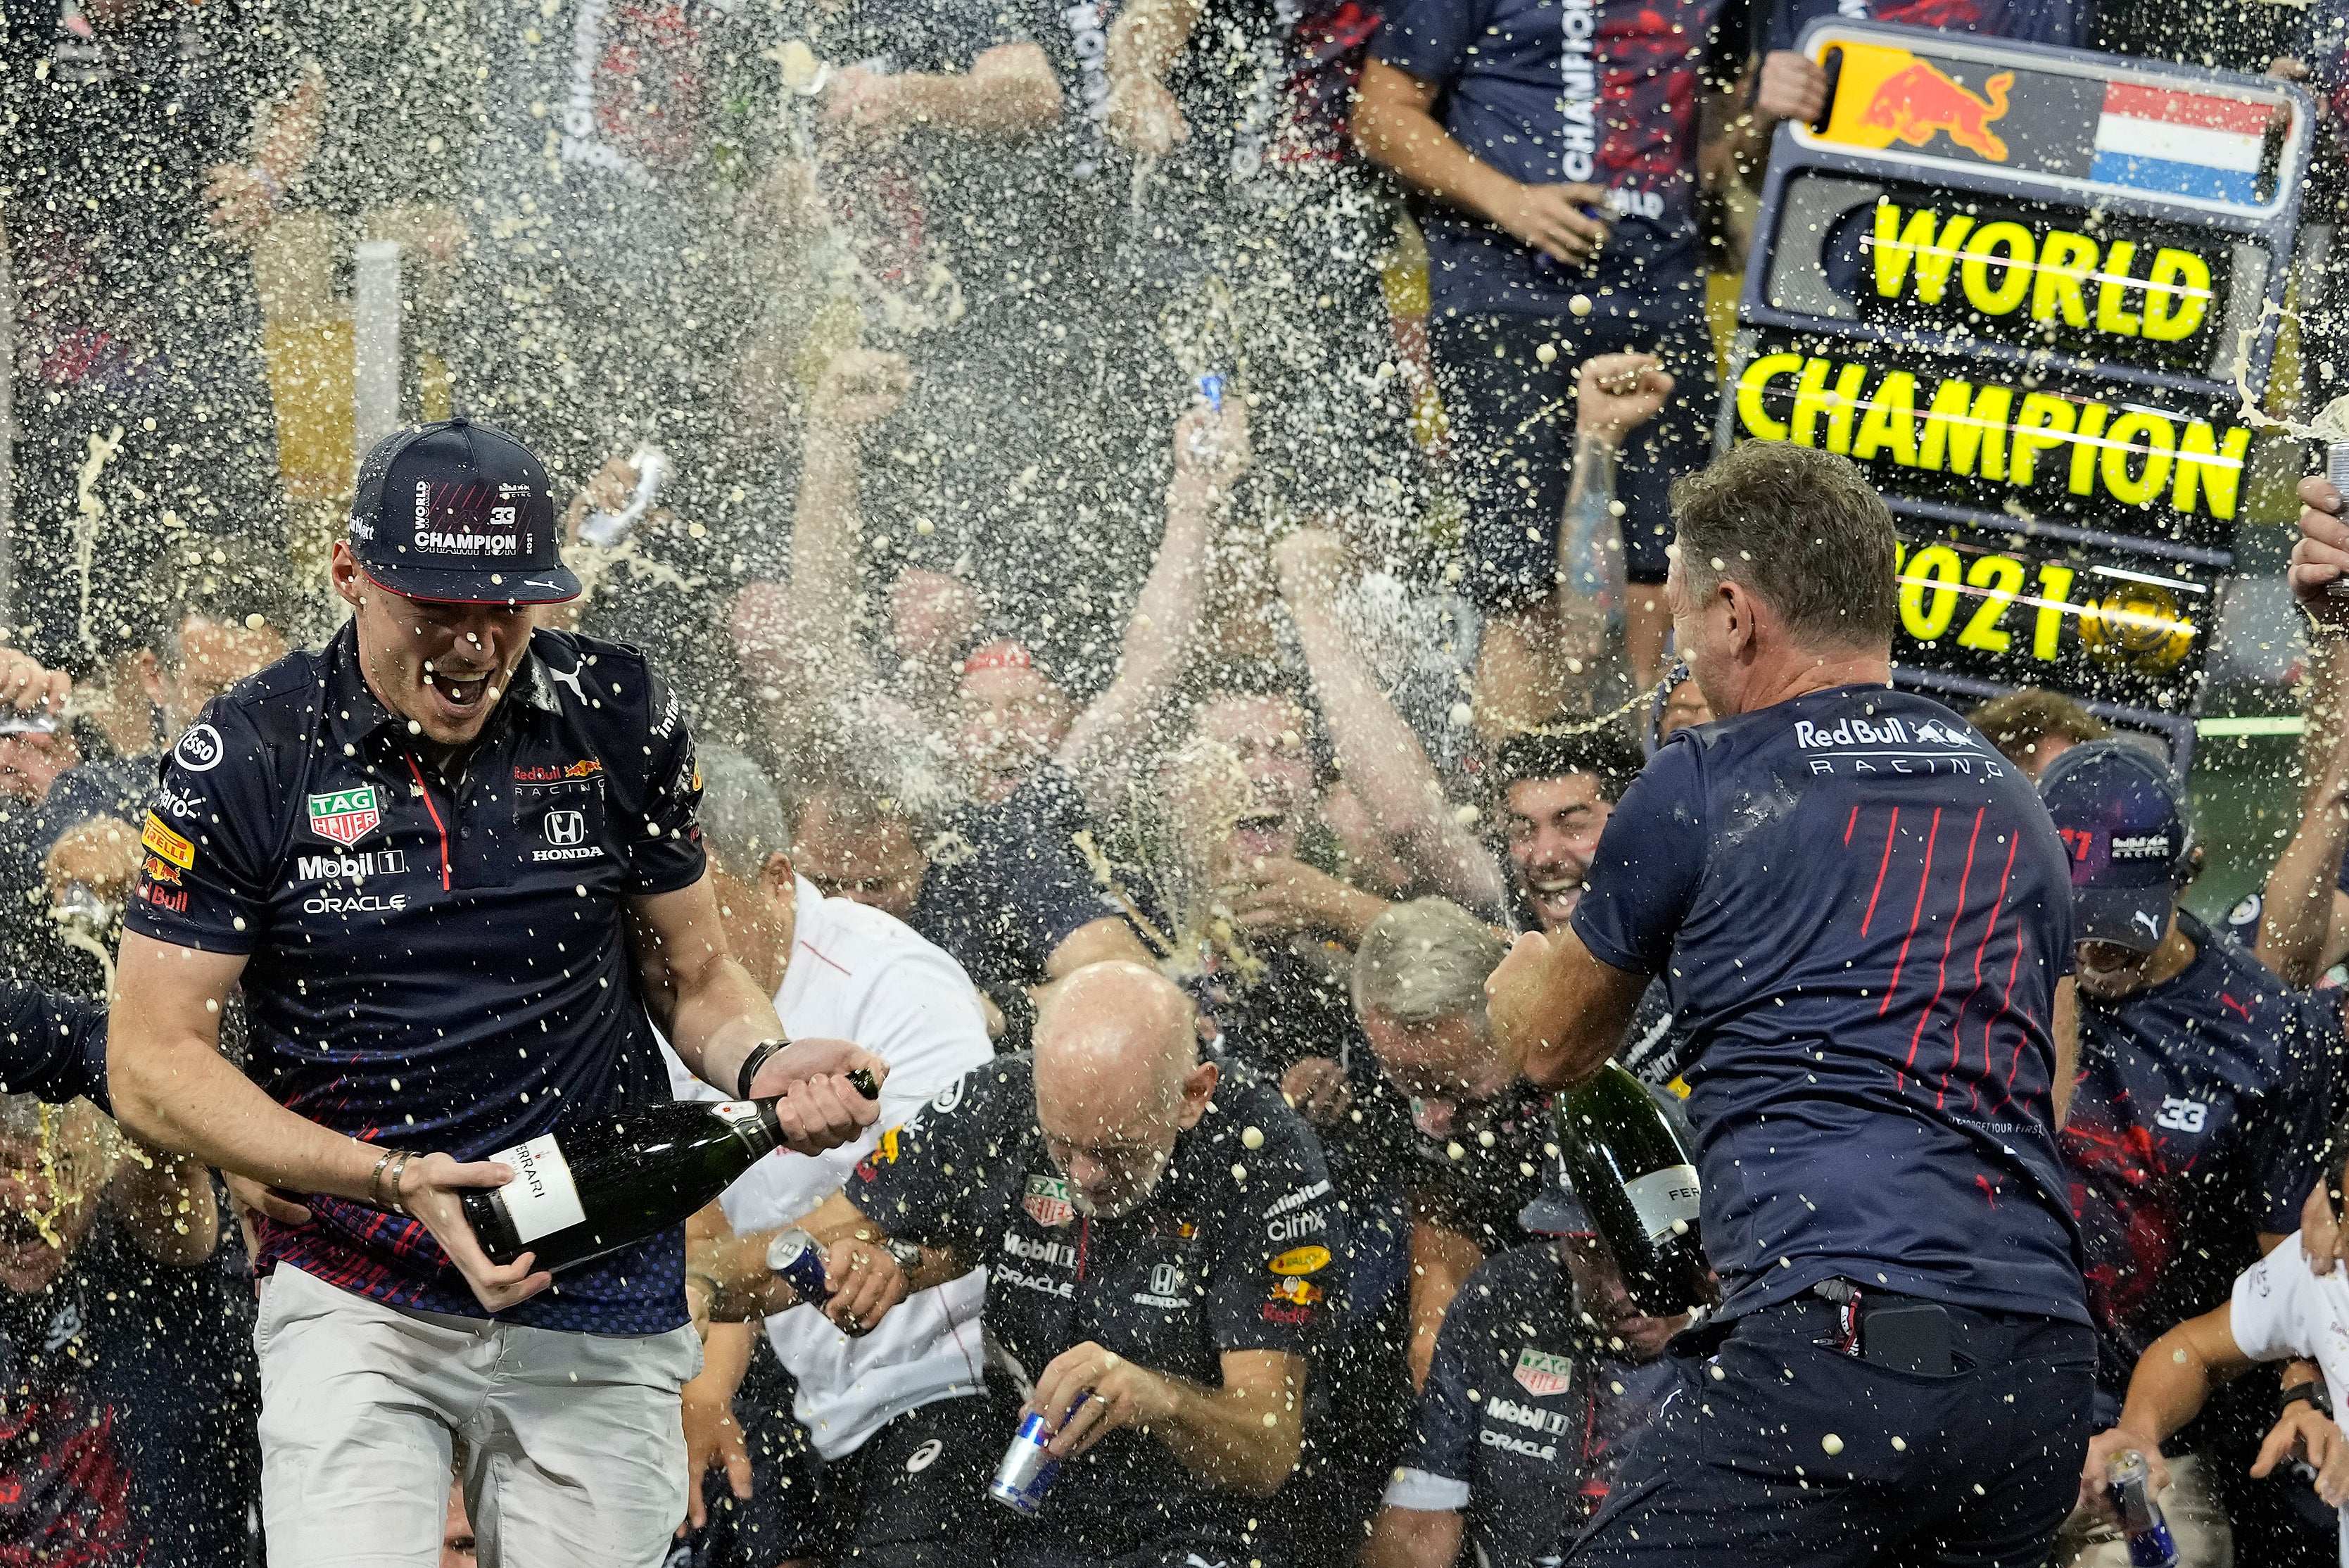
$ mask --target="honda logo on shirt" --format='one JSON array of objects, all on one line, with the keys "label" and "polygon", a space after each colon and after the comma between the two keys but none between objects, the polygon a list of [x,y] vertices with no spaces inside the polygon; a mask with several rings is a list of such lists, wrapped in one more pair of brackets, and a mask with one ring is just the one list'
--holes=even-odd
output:
[{"label": "honda logo on shirt", "polygon": [[1180,1289],[1182,1278],[1179,1267],[1174,1264],[1163,1262],[1154,1265],[1150,1282],[1150,1292],[1163,1296],[1174,1294]]},{"label": "honda logo on shirt", "polygon": [[585,813],[574,809],[549,810],[544,818],[543,832],[547,842],[557,846],[571,846],[582,843],[587,835]]}]

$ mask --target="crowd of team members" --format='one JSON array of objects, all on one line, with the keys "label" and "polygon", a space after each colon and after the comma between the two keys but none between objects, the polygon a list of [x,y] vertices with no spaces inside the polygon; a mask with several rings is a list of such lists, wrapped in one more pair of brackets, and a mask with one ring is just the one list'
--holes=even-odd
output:
[{"label": "crowd of team members", "polygon": [[[651,642],[695,712],[703,833],[734,949],[796,1035],[850,1038],[890,1063],[877,1136],[825,1158],[766,1160],[691,1226],[688,1282],[708,1361],[683,1397],[694,1492],[677,1550],[698,1568],[996,1562],[1538,1563],[1559,1556],[1662,1395],[1653,1365],[1678,1323],[1640,1316],[1558,1168],[1551,1105],[1488,1028],[1484,987],[1514,931],[1565,928],[1612,808],[1652,747],[1712,717],[1694,681],[1663,675],[1669,483],[1702,463],[1713,400],[1701,203],[1756,170],[1774,119],[1817,113],[1826,83],[1790,47],[1821,5],[1397,3],[1044,9],[939,4],[712,7],[690,63],[735,86],[788,35],[835,64],[813,167],[918,213],[926,239],[857,228],[723,112],[593,115],[549,158],[545,106],[571,99],[573,29],[499,12],[472,43],[495,65],[451,337],[481,412],[528,435],[576,489],[567,524],[620,507],[638,476],[612,452],[667,445],[677,481],[586,605],[543,620]],[[236,1213],[272,1199],[122,1142],[102,1108],[107,914],[134,895],[158,767],[208,701],[304,641],[314,614],[283,565],[254,302],[227,288],[157,317],[124,301],[163,291],[152,248],[103,243],[154,218],[161,184],[69,206],[43,241],[93,264],[17,268],[49,397],[20,400],[19,493],[72,493],[83,420],[118,389],[77,352],[93,332],[159,348],[150,421],[81,487],[125,512],[176,496],[183,515],[63,672],[9,653],[0,702],[75,714],[67,731],[0,734],[0,920],[10,952],[5,1086],[40,1085],[0,1107],[0,1542],[38,1562],[224,1564],[254,1553],[252,1295]],[[2097,1448],[2160,1447],[2189,1561],[2328,1562],[2349,1468],[2313,1366],[2232,1376],[2287,1341],[2253,1324],[2240,1277],[2310,1288],[2298,1249],[2260,1262],[2309,1214],[2330,1235],[2317,1173],[2344,1104],[2341,991],[2319,987],[2349,950],[2349,754],[2331,655],[2312,684],[2305,816],[2262,891],[2213,930],[2179,903],[2201,855],[2165,761],[2058,695],[2023,692],[1972,715],[2068,831],[2134,845],[2079,888],[2080,1071],[2062,1138],[2102,1352]],[[274,98],[260,157],[194,196],[205,138],[173,136],[186,223],[254,240],[337,157],[336,107],[373,101],[348,47],[276,58],[244,36],[223,89]],[[984,1490],[1022,1405],[1090,1386],[1044,1517],[1018,1523]],[[905,250],[864,295],[784,287],[744,234],[762,223]],[[43,106],[4,134],[29,192],[150,110],[122,96]],[[1378,268],[1410,188],[1433,295],[1423,344],[1390,322]],[[2085,39],[2075,7],[2026,4],[1875,11],[2056,44]],[[1624,586],[1614,596],[1560,580],[1559,517],[1620,517]],[[1660,983],[1619,1054],[1671,1106],[1687,1063]],[[765,1267],[771,1232],[793,1223],[827,1246],[834,1297],[803,1305]],[[684,35],[650,26],[580,68],[650,101],[678,79],[643,65]],[[2123,1562],[2087,1488],[2058,1561]],[[1408,421],[1434,393],[1453,452],[1436,483]],[[762,178],[716,199],[699,172],[743,139]],[[36,568],[19,586],[54,623],[89,585]],[[223,12],[134,39],[220,49]],[[20,565],[64,536],[20,503]],[[1448,488],[1465,528],[1439,545],[1420,525]],[[868,342],[805,328],[846,304]],[[357,863],[318,896],[364,897]],[[469,1561],[458,1503],[444,1562]],[[1588,716],[1654,684],[1623,720]]]}]

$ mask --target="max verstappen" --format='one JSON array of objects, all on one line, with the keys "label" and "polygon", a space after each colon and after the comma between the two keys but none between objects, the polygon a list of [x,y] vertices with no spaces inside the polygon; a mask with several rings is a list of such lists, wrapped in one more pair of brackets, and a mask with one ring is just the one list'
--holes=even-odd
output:
[{"label": "max verstappen", "polygon": [[[698,776],[678,703],[632,648],[533,628],[533,606],[573,598],[543,466],[510,436],[460,419],[396,433],[369,452],[332,580],[355,616],[322,650],[294,653],[212,701],[168,756],[141,839],[146,854],[122,948],[108,1064],[118,1117],[136,1136],[266,1185],[255,1252],[268,1561],[284,1568],[433,1568],[456,1462],[484,1565],[635,1568],[656,1562],[685,1504],[678,1391],[700,1361],[682,1293],[682,1226],[553,1280],[527,1255],[493,1267],[463,1219],[460,1193],[512,1180],[511,1168],[484,1157],[669,1096],[655,1025],[693,1071],[730,1093],[774,1097],[790,1147],[812,1154],[854,1137],[875,1111],[840,1075],[885,1065],[843,1041],[785,1042],[773,1005],[727,951],[696,826]],[[221,1008],[241,983],[251,1024],[245,1072],[219,1054]]]}]

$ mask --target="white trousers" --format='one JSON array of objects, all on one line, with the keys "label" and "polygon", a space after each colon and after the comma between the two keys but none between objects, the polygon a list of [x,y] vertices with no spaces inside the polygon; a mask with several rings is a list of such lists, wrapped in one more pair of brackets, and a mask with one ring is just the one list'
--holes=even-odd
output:
[{"label": "white trousers", "polygon": [[687,1505],[679,1390],[700,1369],[701,1349],[689,1325],[657,1335],[613,1336],[559,1332],[389,1308],[281,1263],[264,1282],[254,1334],[261,1375],[264,1512],[270,1568],[438,1568],[452,1465],[459,1467],[483,1568],[658,1568]]}]

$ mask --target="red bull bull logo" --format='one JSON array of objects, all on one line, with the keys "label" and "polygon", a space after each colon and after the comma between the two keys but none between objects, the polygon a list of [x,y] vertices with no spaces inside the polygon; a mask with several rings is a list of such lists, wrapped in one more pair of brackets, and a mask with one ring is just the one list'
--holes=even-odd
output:
[{"label": "red bull bull logo", "polygon": [[1862,123],[1891,131],[1895,139],[1922,148],[1939,132],[1985,160],[2003,161],[2008,154],[2005,142],[1988,127],[2005,113],[2015,73],[2002,70],[1986,80],[1987,99],[1978,97],[1931,64],[1920,58],[1878,85],[1861,115]]},{"label": "red bull bull logo", "polygon": [[1879,151],[1898,142],[1923,150],[1942,135],[1959,149],[1984,161],[2006,162],[2010,145],[1992,127],[2007,115],[2018,73],[2003,69],[1988,77],[1980,94],[1961,83],[1939,63],[1909,50],[1853,41],[1837,43],[1842,64],[1827,127],[1819,138]]}]

